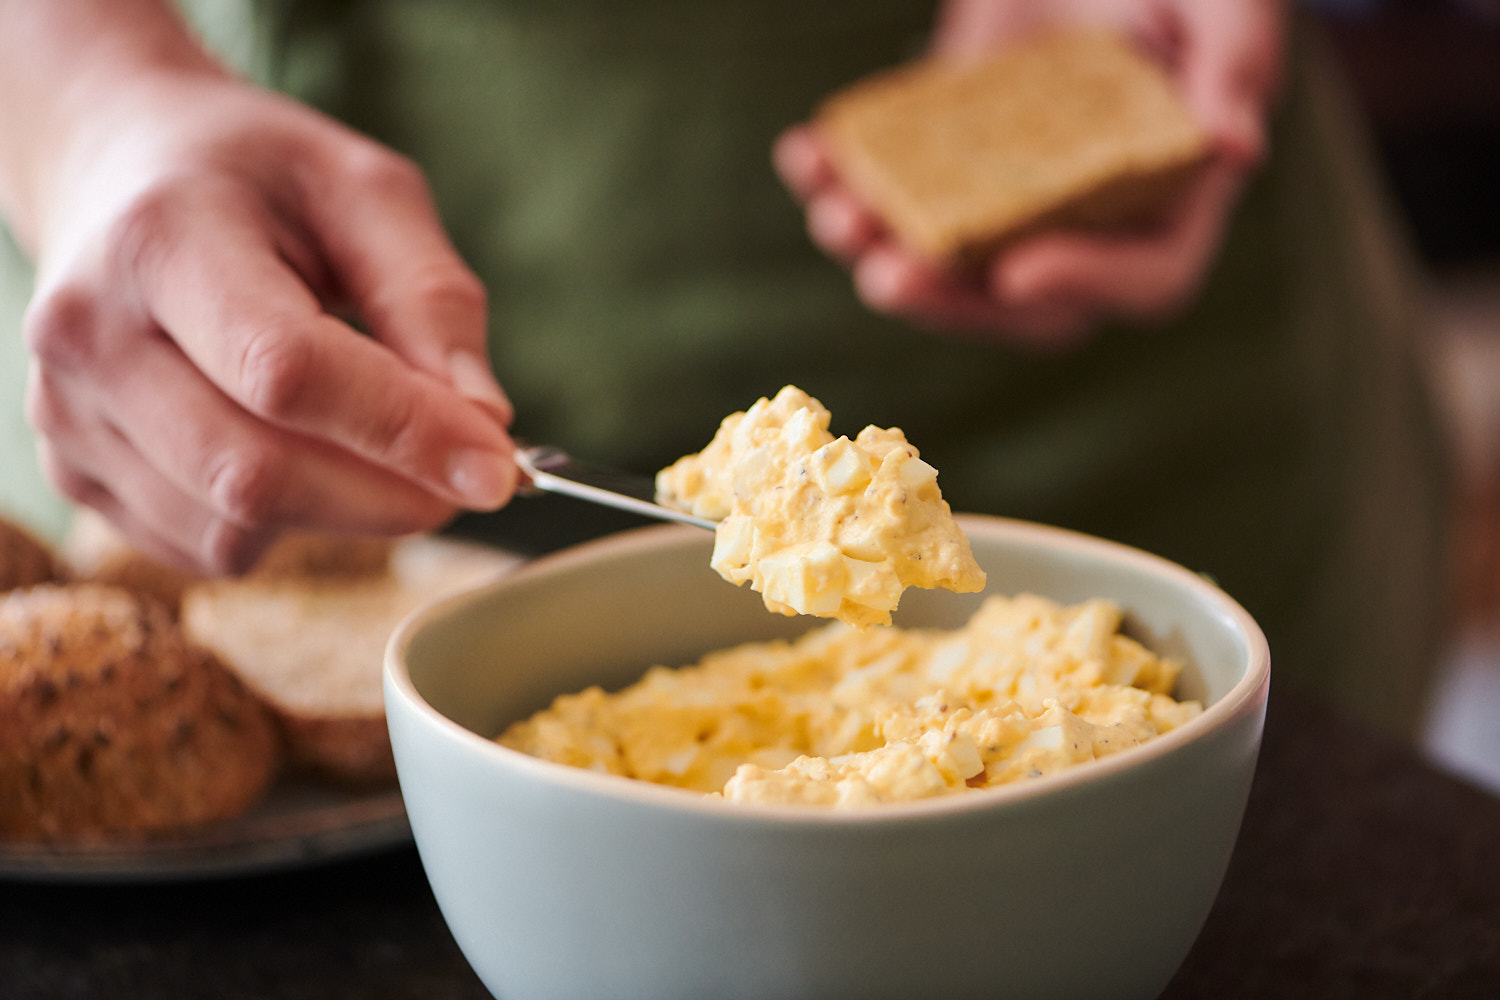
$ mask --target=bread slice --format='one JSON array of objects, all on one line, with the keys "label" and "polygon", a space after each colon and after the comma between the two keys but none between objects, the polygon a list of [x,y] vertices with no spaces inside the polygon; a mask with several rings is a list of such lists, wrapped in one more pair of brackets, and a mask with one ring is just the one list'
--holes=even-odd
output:
[{"label": "bread slice", "polygon": [[825,100],[815,119],[844,181],[877,212],[903,242],[934,261],[951,265],[978,260],[1025,233],[1051,227],[1098,229],[1132,225],[1150,219],[1190,180],[1209,154],[1207,142],[1164,71],[1119,37],[1103,32],[1061,32],[1037,38],[978,62],[928,60],[866,78]]},{"label": "bread slice", "polygon": [[[73,578],[119,586],[158,599],[177,616],[183,595],[190,587],[206,582],[204,576],[176,566],[167,565],[136,549],[110,522],[89,508],[78,508],[62,545],[62,560]],[[325,535],[314,533],[289,533],[279,538],[245,575],[249,580],[314,577],[341,581],[363,577],[378,577],[388,575],[395,543],[385,538]]]},{"label": "bread slice", "polygon": [[271,708],[282,726],[289,759],[293,764],[348,783],[367,785],[391,781],[395,774],[384,711],[382,677],[384,651],[391,634],[404,617],[425,602],[500,574],[514,561],[510,557],[481,547],[431,538],[409,538],[397,544],[388,573],[347,578],[282,576],[271,578],[206,581],[190,587],[182,597],[181,618],[188,635],[220,655]]},{"label": "bread slice", "polygon": [[196,826],[238,815],[261,798],[277,772],[279,749],[273,722],[261,703],[211,654],[190,644],[161,604],[119,588],[90,584],[40,584],[0,598],[0,835],[21,839],[75,841],[144,836]]}]

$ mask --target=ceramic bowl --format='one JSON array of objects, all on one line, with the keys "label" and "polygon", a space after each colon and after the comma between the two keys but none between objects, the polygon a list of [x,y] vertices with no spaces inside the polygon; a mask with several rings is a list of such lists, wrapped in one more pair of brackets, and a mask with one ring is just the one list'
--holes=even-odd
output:
[{"label": "ceramic bowl", "polygon": [[[993,593],[1034,592],[1065,602],[1108,596],[1126,608],[1128,630],[1155,650],[1186,662],[1178,695],[1205,701],[1201,717],[1138,748],[1046,777],[976,793],[841,813],[801,807],[748,807],[534,759],[491,741],[507,724],[591,683],[618,689],[655,664],[678,665],[737,642],[797,634],[814,622],[769,614],[757,594],[722,582],[708,567],[713,538],[701,529],[672,526],[623,533],[544,558],[498,582],[425,608],[402,625],[387,650],[386,701],[400,784],[423,865],[449,929],[486,987],[505,1000],[728,998],[1148,998],[1159,994],[1192,946],[1219,888],[1236,839],[1257,757],[1269,680],[1268,650],[1256,624],[1230,597],[1193,572],[1140,551],[1057,529],[991,518],[962,519]],[[896,624],[956,627],[976,609],[980,596],[908,590]]]}]

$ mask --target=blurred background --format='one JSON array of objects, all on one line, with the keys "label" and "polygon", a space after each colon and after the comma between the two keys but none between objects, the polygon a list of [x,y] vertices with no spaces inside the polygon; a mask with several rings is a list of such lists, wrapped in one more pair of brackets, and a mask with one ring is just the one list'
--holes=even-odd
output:
[{"label": "blurred background", "polygon": [[1402,209],[1416,249],[1430,275],[1434,320],[1433,371],[1461,474],[1455,499],[1457,528],[1454,552],[1456,636],[1435,697],[1427,730],[1427,749],[1437,761],[1500,792],[1500,0],[1309,0],[1344,65],[1377,144],[1393,196]]}]

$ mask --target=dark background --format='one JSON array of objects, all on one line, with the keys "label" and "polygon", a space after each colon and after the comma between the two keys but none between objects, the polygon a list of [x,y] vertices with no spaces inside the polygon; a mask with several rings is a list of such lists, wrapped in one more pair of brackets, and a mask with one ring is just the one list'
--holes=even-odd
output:
[{"label": "dark background", "polygon": [[1307,4],[1318,16],[1342,59],[1351,83],[1365,111],[1394,195],[1406,213],[1417,249],[1435,271],[1500,262],[1500,0],[1319,0]]}]

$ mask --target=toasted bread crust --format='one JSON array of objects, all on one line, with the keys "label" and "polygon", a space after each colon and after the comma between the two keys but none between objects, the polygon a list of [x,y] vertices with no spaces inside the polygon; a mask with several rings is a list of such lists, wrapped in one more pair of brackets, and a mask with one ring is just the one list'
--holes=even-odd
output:
[{"label": "toasted bread crust", "polygon": [[278,768],[278,740],[268,712],[243,684],[208,652],[189,643],[161,604],[123,589],[95,584],[48,584],[12,593],[0,602],[0,834],[17,838],[56,840],[116,839],[193,827],[241,814],[266,792]]},{"label": "toasted bread crust", "polygon": [[378,786],[393,783],[398,777],[384,712],[377,716],[319,717],[282,712],[277,715],[286,743],[297,762],[308,771],[350,786]]}]

